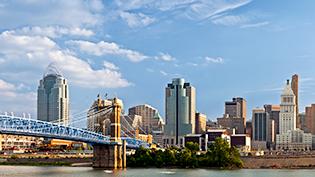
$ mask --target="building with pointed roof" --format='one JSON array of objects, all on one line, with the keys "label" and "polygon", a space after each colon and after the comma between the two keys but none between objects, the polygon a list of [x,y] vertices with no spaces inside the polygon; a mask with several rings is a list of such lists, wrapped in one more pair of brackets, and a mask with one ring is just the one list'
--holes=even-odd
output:
[{"label": "building with pointed roof", "polygon": [[50,64],[47,68],[45,73],[43,77],[40,82],[37,92],[37,119],[44,121],[58,123],[64,125],[69,125],[69,92],[67,80],[63,77],[56,65]]},{"label": "building with pointed roof", "polygon": [[279,150],[310,150],[312,147],[312,135],[309,133],[304,133],[304,131],[296,127],[296,102],[295,95],[291,87],[290,82],[288,79],[281,96],[280,112],[279,119],[279,134],[277,134],[276,139],[276,148]]}]

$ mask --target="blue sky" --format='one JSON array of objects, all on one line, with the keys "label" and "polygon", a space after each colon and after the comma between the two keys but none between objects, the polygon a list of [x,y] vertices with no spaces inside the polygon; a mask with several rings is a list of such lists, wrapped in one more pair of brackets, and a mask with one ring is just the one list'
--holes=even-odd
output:
[{"label": "blue sky", "polygon": [[304,106],[315,102],[314,85],[315,87],[315,37],[314,33],[315,29],[315,1],[273,0],[160,0],[66,1],[41,1],[37,0],[11,1],[1,0],[0,8],[0,111],[21,113],[26,112],[36,117],[36,94],[38,83],[49,63],[55,63],[70,83],[71,113],[75,114],[88,108],[98,93],[122,97],[126,108],[134,105],[146,103],[156,107],[164,116],[164,88],[175,77],[182,77],[196,87],[197,95],[197,110],[207,114],[211,120],[223,115],[225,101],[237,96],[241,96],[247,99],[249,116],[252,108],[268,104],[279,104],[281,91],[286,79],[295,73],[300,74],[300,110],[304,110]]}]

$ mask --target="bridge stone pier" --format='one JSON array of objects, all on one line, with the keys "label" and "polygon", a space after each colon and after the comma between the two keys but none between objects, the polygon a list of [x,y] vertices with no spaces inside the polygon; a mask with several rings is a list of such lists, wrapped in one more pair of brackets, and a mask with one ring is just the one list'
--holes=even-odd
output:
[{"label": "bridge stone pier", "polygon": [[112,111],[110,115],[110,137],[111,135],[110,144],[103,145],[105,144],[94,144],[93,147],[93,168],[114,169],[119,169],[126,168],[126,142],[121,140],[121,135],[120,137],[121,132],[120,115],[121,115],[122,103],[119,99],[115,98],[113,100]]}]

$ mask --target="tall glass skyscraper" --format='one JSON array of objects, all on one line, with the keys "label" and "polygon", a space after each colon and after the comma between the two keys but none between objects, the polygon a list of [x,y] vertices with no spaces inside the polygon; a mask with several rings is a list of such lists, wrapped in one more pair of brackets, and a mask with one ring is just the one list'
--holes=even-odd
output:
[{"label": "tall glass skyscraper", "polygon": [[43,79],[40,80],[40,84],[38,88],[37,103],[37,119],[39,120],[58,123],[64,125],[68,125],[69,121],[69,94],[67,81],[61,74],[55,65],[50,64],[47,69],[44,75]]},{"label": "tall glass skyscraper", "polygon": [[185,83],[185,80],[181,78],[176,78],[166,87],[165,94],[165,106],[166,120],[164,136],[164,144],[178,145],[182,145],[183,141],[182,142],[184,135],[195,133],[195,111],[196,107],[195,88],[188,83]]}]

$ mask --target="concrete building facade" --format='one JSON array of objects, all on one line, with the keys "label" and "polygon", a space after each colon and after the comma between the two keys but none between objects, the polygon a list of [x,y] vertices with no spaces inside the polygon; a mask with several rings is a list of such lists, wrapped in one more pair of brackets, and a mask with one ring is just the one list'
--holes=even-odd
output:
[{"label": "concrete building facade", "polygon": [[276,148],[279,150],[308,150],[312,149],[312,135],[309,133],[304,133],[304,131],[296,128],[296,107],[295,100],[296,102],[295,96],[292,89],[290,85],[290,81],[288,79],[281,96],[280,112],[279,129],[279,134],[277,134],[276,139]]},{"label": "concrete building facade", "polygon": [[142,117],[142,125],[141,125],[143,130],[147,132],[144,132],[147,134],[151,134],[153,130],[160,130],[162,125],[163,121],[160,115],[159,114],[158,110],[150,105],[146,104],[142,105],[139,105],[129,108],[128,113],[128,115],[132,117],[133,116],[137,115]]},{"label": "concrete building facade", "polygon": [[195,121],[196,119],[195,126],[195,133],[197,134],[201,134],[206,132],[206,130],[207,116],[204,114],[200,113],[196,113]]},{"label": "concrete building facade", "polygon": [[233,98],[232,101],[226,101],[225,104],[225,114],[232,118],[243,118],[244,126],[245,128],[247,114],[246,109],[247,109],[246,104],[247,104],[245,99],[240,97],[235,97],[237,98]]},{"label": "concrete building facade", "polygon": [[313,133],[311,134],[315,135],[315,104],[310,105],[312,106],[305,107],[305,118],[304,131],[309,133]]}]

